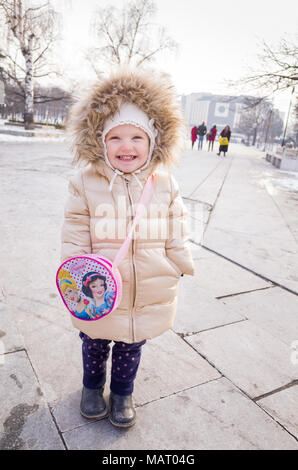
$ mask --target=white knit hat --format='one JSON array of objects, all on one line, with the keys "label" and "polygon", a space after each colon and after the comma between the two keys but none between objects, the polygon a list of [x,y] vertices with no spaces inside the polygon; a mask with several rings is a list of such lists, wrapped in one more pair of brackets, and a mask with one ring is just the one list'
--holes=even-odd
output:
[{"label": "white knit hat", "polygon": [[148,157],[146,163],[140,168],[132,173],[138,173],[147,167],[151,160],[155,142],[155,139],[158,133],[154,126],[154,119],[150,119],[147,114],[142,111],[139,107],[131,103],[123,103],[120,107],[118,112],[111,118],[106,121],[104,127],[102,135],[102,139],[103,143],[105,160],[108,166],[113,169],[116,174],[123,174],[122,172],[114,168],[111,164],[109,160],[107,155],[107,151],[105,141],[105,137],[108,132],[113,128],[120,125],[129,124],[139,127],[146,132],[149,137],[150,141],[150,145]]}]

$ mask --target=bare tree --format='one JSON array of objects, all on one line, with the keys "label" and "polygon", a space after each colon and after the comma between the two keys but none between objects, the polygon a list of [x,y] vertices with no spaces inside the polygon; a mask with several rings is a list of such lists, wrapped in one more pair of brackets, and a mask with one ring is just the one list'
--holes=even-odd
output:
[{"label": "bare tree", "polygon": [[282,38],[276,48],[263,41],[261,47],[261,51],[258,56],[259,60],[259,65],[258,69],[251,70],[246,76],[235,82],[230,82],[230,85],[235,86],[245,86],[250,85],[257,90],[262,89],[267,97],[278,91],[284,90],[297,84],[298,76],[298,36],[294,39]]},{"label": "bare tree", "polygon": [[97,75],[103,72],[98,67],[98,63],[113,65],[131,64],[140,67],[151,61],[159,54],[163,51],[175,50],[177,45],[171,38],[167,36],[164,28],[157,25],[152,22],[153,17],[156,12],[156,6],[154,2],[150,0],[136,0],[127,4],[121,9],[113,7],[109,7],[97,10],[92,26],[96,40],[100,45],[88,50],[87,57]]},{"label": "bare tree", "polygon": [[282,121],[278,114],[277,110],[274,109],[272,103],[264,98],[246,97],[244,99],[242,111],[238,129],[237,131],[244,134],[249,142],[254,146],[259,138],[265,142],[265,143],[275,137],[282,132]]},{"label": "bare tree", "polygon": [[293,134],[295,139],[296,145],[297,147],[298,145],[298,99],[296,96],[296,102],[294,108],[293,117],[294,121],[293,128]]},{"label": "bare tree", "polygon": [[272,106],[263,124],[263,135],[264,147],[266,148],[267,143],[274,143],[275,139],[279,139],[282,134],[283,128],[283,121],[278,110]]},{"label": "bare tree", "polygon": [[2,78],[5,82],[14,83],[18,86],[20,96],[24,96],[24,120],[26,129],[30,129],[34,128],[34,80],[48,75],[53,72],[48,69],[48,56],[55,38],[57,17],[55,12],[51,7],[50,2],[46,1],[42,4],[32,0],[0,0],[0,11],[4,16],[8,32],[8,38],[6,50],[1,52],[5,57],[5,62],[0,71]]}]

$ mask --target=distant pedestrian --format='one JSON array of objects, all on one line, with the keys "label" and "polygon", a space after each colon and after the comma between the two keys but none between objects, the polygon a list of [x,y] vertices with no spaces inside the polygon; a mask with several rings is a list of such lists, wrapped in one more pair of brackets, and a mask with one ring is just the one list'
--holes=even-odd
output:
[{"label": "distant pedestrian", "polygon": [[197,126],[194,126],[191,131],[191,136],[192,146],[192,150],[193,148],[194,144],[197,139],[197,130],[198,130]]},{"label": "distant pedestrian", "polygon": [[224,129],[221,131],[219,141],[219,152],[216,154],[220,156],[221,152],[224,152],[224,157],[227,155],[225,155],[228,150],[228,147],[231,135],[230,126],[228,125],[226,125]]},{"label": "distant pedestrian", "polygon": [[217,133],[217,129],[215,124],[209,131],[208,134],[208,151],[210,150],[210,146],[212,151],[213,151],[213,149],[215,138]]},{"label": "distant pedestrian", "polygon": [[203,141],[204,137],[207,132],[207,128],[205,124],[205,121],[202,121],[202,124],[199,126],[198,127],[197,133],[198,137],[198,150],[203,148]]}]

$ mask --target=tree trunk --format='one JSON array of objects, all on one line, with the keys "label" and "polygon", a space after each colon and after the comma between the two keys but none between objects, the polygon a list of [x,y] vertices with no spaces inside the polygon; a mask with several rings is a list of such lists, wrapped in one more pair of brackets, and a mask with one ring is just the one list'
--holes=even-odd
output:
[{"label": "tree trunk", "polygon": [[257,136],[257,132],[258,132],[257,128],[254,128],[253,135],[253,141],[252,145],[254,146],[256,142]]},{"label": "tree trunk", "polygon": [[32,45],[34,36],[32,34],[29,39],[28,44],[27,50],[23,52],[26,64],[25,90],[25,102],[24,117],[24,121],[25,129],[34,129],[34,100],[33,77],[33,68]]}]

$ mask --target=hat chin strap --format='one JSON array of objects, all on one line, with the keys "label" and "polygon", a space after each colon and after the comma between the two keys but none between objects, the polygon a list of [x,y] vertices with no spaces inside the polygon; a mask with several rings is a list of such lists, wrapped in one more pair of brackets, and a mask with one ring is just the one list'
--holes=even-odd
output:
[{"label": "hat chin strap", "polygon": [[[115,180],[118,175],[122,176],[122,175],[126,174],[120,170],[119,170],[114,167],[113,166],[109,160],[107,154],[106,147],[104,144],[104,151],[105,161],[109,167],[113,170],[114,174],[112,178],[109,186],[109,190],[112,191],[112,188]],[[137,173],[139,173],[146,168],[149,164],[151,160],[152,155],[152,151],[151,148],[147,159],[147,160],[144,165],[140,168],[131,173],[136,180],[141,189],[143,189],[142,183],[140,181],[136,174]]]}]

